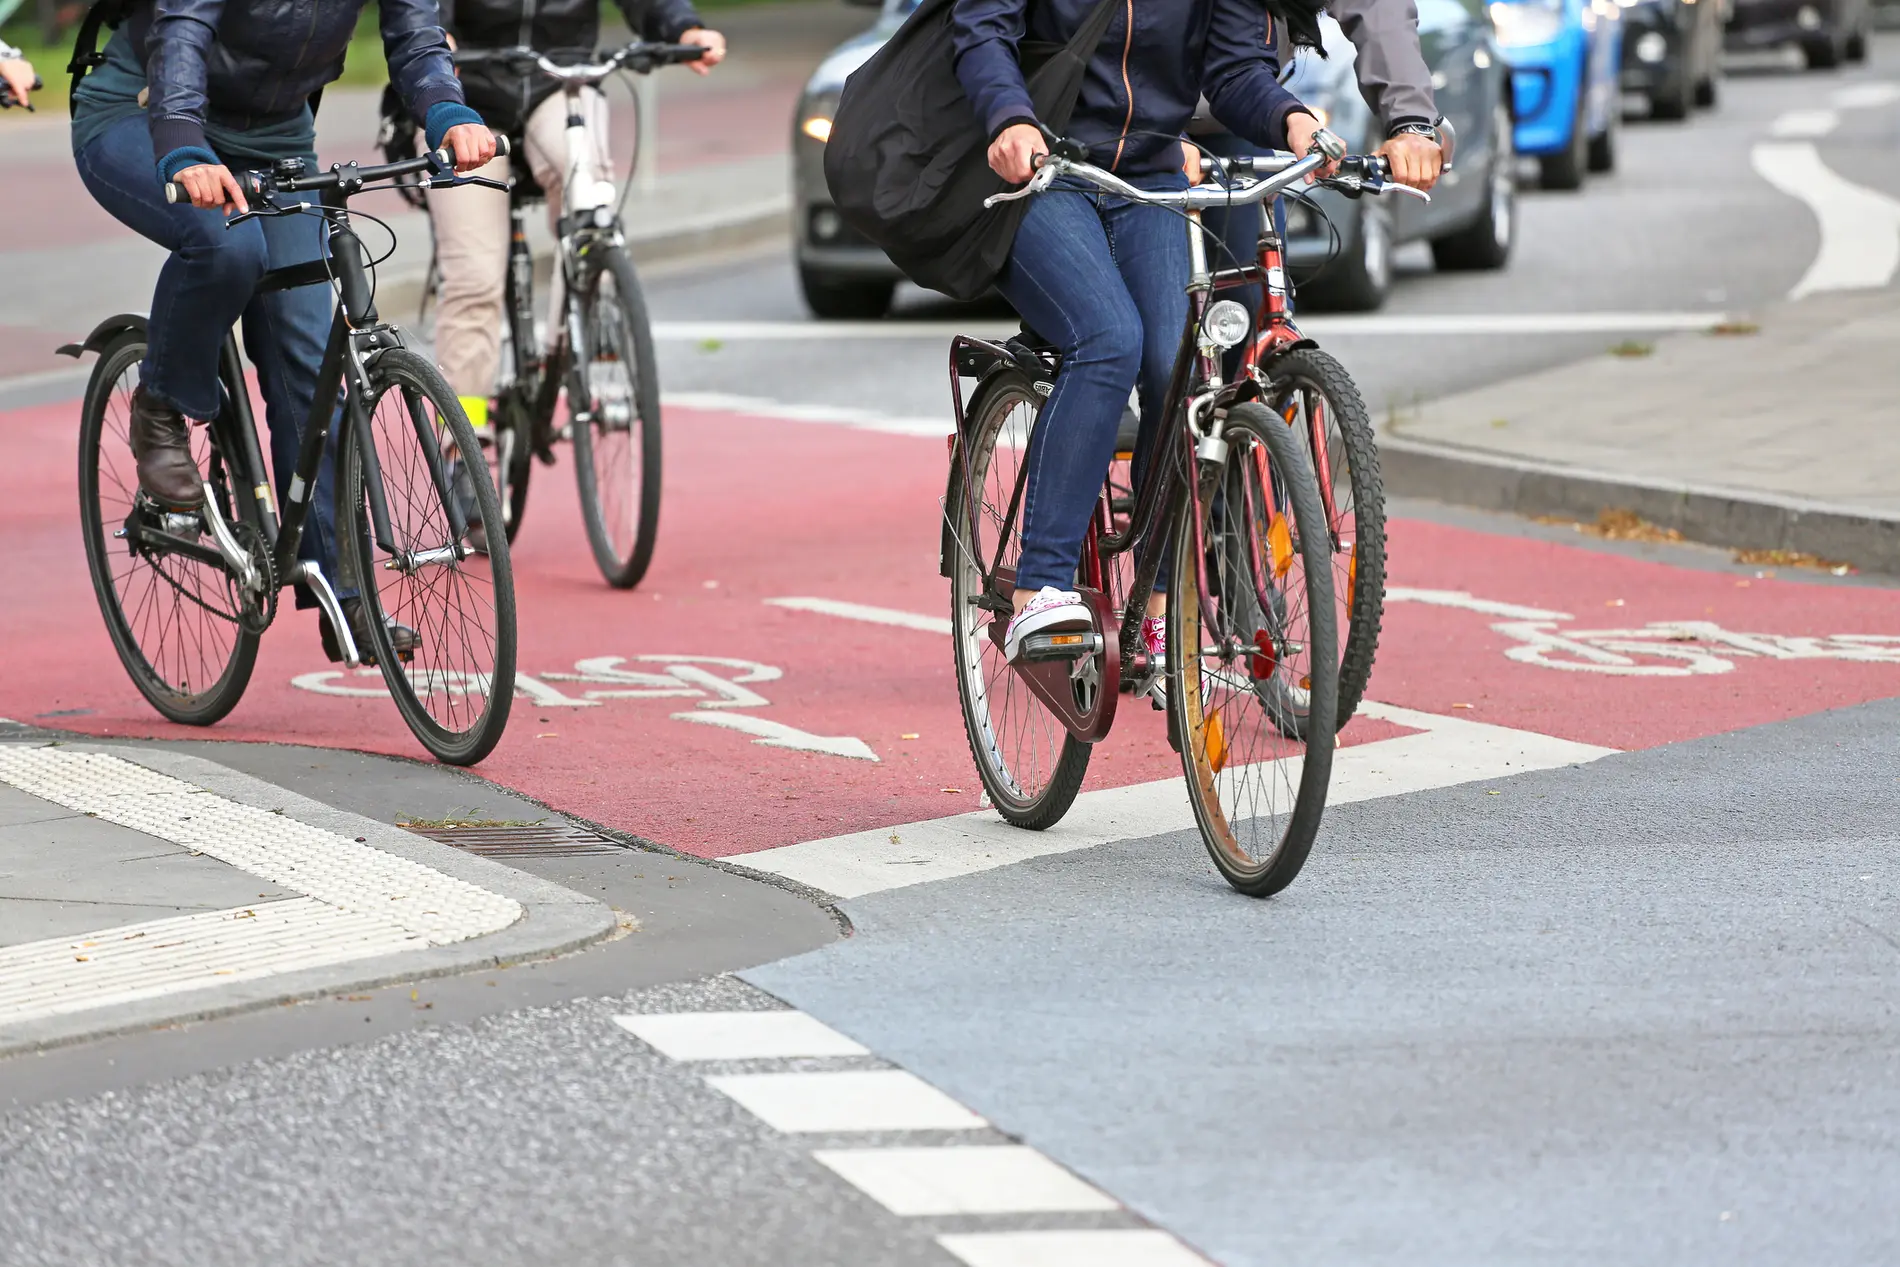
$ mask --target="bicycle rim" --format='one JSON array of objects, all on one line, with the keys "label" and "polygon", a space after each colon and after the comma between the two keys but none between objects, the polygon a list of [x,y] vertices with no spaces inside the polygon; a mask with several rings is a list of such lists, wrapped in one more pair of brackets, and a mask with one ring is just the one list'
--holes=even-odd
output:
[{"label": "bicycle rim", "polygon": [[661,424],[657,368],[644,301],[631,261],[618,248],[608,248],[573,302],[581,304],[581,346],[575,352],[569,403],[573,440],[582,509],[589,540],[604,579],[617,588],[633,588],[645,574],[653,554],[661,492]]},{"label": "bicycle rim", "polygon": [[1336,728],[1337,656],[1330,562],[1324,513],[1302,442],[1293,429],[1256,405],[1233,409],[1226,426],[1227,456],[1218,466],[1202,465],[1199,503],[1188,499],[1175,530],[1168,633],[1169,701],[1180,737],[1183,766],[1196,819],[1216,866],[1234,888],[1265,897],[1289,885],[1306,860],[1323,814]]},{"label": "bicycle rim", "polygon": [[[138,479],[129,441],[130,407],[146,345],[141,336],[127,335],[102,350],[85,399],[79,458],[82,528],[95,593],[117,653],[137,689],[164,718],[184,725],[211,725],[229,713],[241,697],[253,671],[259,638],[238,624],[239,586],[225,569],[178,555],[140,551],[116,536],[134,515],[156,523],[162,516],[138,497]],[[210,427],[191,427],[192,450],[200,471],[209,473],[227,522],[238,522],[227,471],[211,464]],[[199,515],[166,515],[174,532],[210,542]],[[245,506],[243,522],[255,519]]]},{"label": "bicycle rim", "polygon": [[[1059,820],[1073,801],[1089,763],[1090,745],[1076,741],[1009,665],[995,637],[997,621],[1007,625],[1008,615],[979,604],[985,599],[985,571],[996,557],[997,542],[1004,527],[1041,400],[1027,378],[1013,374],[991,381],[972,403],[967,456],[961,446],[952,461],[967,462],[961,478],[952,481],[957,501],[946,509],[953,527],[952,628],[958,686],[970,745],[985,792],[1004,818],[1016,825],[1040,830]],[[1012,577],[1020,547],[1020,507],[1001,556],[1001,567]],[[1013,585],[1001,586],[1005,599]]]},{"label": "bicycle rim", "polygon": [[[353,525],[345,534],[365,601],[369,601],[372,648],[403,719],[426,748],[445,764],[471,764],[489,754],[505,728],[512,701],[516,648],[515,605],[509,552],[498,501],[479,446],[457,400],[432,365],[412,353],[391,350],[377,359],[372,377],[375,396],[366,406],[390,520],[393,554],[372,542],[364,465],[357,428],[350,426],[344,443],[341,524]],[[441,455],[443,473],[470,529],[483,528],[487,550],[454,558],[452,526],[423,441],[425,433]],[[387,621],[415,629],[421,640],[408,663],[399,660]]]}]

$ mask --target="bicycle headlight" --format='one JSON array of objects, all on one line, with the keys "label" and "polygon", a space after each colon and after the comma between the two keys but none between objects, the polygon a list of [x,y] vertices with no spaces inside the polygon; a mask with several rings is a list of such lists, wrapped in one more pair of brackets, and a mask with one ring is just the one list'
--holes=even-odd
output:
[{"label": "bicycle headlight", "polygon": [[1245,308],[1238,301],[1222,300],[1212,305],[1204,316],[1201,326],[1202,339],[1207,343],[1223,349],[1235,347],[1246,338],[1251,328],[1251,320]]}]

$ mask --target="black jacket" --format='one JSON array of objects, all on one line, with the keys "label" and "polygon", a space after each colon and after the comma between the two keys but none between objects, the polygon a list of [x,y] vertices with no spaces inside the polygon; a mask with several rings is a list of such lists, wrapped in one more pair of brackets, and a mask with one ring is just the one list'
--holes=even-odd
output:
[{"label": "black jacket", "polygon": [[[161,157],[183,147],[205,147],[203,124],[208,116],[225,126],[242,129],[284,122],[302,110],[312,95],[339,76],[365,0],[160,0],[137,6],[128,17],[134,49],[148,64],[150,126],[155,153]],[[420,121],[435,104],[464,100],[437,20],[435,0],[380,0],[380,21],[390,76],[412,114]]]},{"label": "black jacket", "polygon": [[[1217,119],[1231,130],[1262,145],[1284,148],[1286,115],[1303,107],[1277,80],[1273,22],[1263,0],[1126,0],[1089,62],[1067,134],[1090,145],[1094,162],[1128,174],[1180,167],[1178,139],[1204,93]],[[958,75],[987,134],[993,137],[1010,123],[1035,121],[1016,48],[1024,41],[1064,43],[1096,6],[1092,0],[957,0],[954,15]]]},{"label": "black jacket", "polygon": [[[528,47],[550,55],[555,60],[581,60],[594,51],[598,40],[600,0],[439,0],[440,21],[462,48]],[[516,133],[534,108],[560,88],[543,75],[518,72],[490,64],[464,67],[462,74],[468,104],[480,112],[489,127]],[[704,25],[690,0],[616,0],[632,30],[648,41],[674,42],[687,30]]]}]

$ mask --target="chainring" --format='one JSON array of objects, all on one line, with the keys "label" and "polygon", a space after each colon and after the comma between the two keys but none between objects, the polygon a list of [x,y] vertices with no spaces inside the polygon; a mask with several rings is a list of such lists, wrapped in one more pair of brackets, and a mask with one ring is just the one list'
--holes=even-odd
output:
[{"label": "chainring", "polygon": [[248,633],[260,635],[272,624],[277,613],[279,585],[273,553],[260,533],[250,523],[240,522],[231,526],[232,534],[249,557],[261,581],[260,591],[253,593],[238,587],[238,623]]}]

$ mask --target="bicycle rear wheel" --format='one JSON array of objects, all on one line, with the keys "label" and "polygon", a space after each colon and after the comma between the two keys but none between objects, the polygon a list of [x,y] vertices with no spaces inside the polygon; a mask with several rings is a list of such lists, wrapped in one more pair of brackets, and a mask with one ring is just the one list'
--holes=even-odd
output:
[{"label": "bicycle rear wheel", "polygon": [[[1378,453],[1364,403],[1350,376],[1333,357],[1316,349],[1301,349],[1274,361],[1270,392],[1271,407],[1308,438],[1314,468],[1330,493],[1330,544],[1337,623],[1343,630],[1336,723],[1343,728],[1363,699],[1375,661],[1381,629],[1386,570],[1386,528],[1383,489]],[[1323,446],[1325,461],[1323,471],[1318,460]]]},{"label": "bicycle rear wheel", "polygon": [[1327,522],[1301,436],[1267,410],[1251,403],[1233,408],[1225,427],[1226,459],[1201,465],[1198,499],[1187,499],[1175,528],[1168,622],[1168,699],[1196,821],[1217,869],[1236,890],[1254,896],[1270,896],[1290,884],[1304,864],[1323,816],[1336,734],[1337,652]]},{"label": "bicycle rear wheel", "polygon": [[619,247],[592,251],[597,256],[568,302],[578,305],[580,342],[574,350],[568,399],[579,489],[586,531],[598,566],[609,585],[632,589],[645,574],[653,554],[661,496],[661,417],[657,364],[643,295],[631,261]]},{"label": "bicycle rear wheel", "polygon": [[[1028,444],[1042,401],[1027,376],[1009,370],[989,380],[970,403],[970,427],[953,460],[963,464],[952,504],[946,507],[952,530],[951,618],[958,688],[969,743],[984,788],[1001,817],[1016,826],[1039,830],[1058,822],[1076,797],[1088,765],[1092,746],[1076,740],[1008,663],[998,637],[1010,619],[1016,562],[1020,552],[1020,526],[1019,481]],[[1003,544],[994,581],[987,576],[998,555],[998,540]]]},{"label": "bicycle rear wheel", "polygon": [[[79,448],[79,481],[82,530],[94,590],[116,651],[137,689],[162,716],[180,724],[209,726],[227,715],[243,695],[254,667],[260,637],[241,623],[242,597],[236,580],[220,565],[135,544],[132,529],[146,525],[210,545],[200,513],[168,514],[141,493],[129,439],[131,400],[146,347],[143,334],[128,331],[102,349],[84,399]],[[193,456],[213,487],[226,522],[236,525],[241,540],[261,541],[258,532],[255,504],[247,497],[232,497],[230,472],[213,445],[211,427],[191,427]]]},{"label": "bicycle rear wheel", "polygon": [[[372,398],[364,403],[389,519],[392,552],[372,541],[367,458],[358,426],[347,426],[342,447],[338,523],[346,556],[345,585],[357,584],[369,609],[372,649],[403,719],[431,754],[447,764],[471,765],[486,756],[501,738],[511,709],[516,665],[515,600],[507,539],[498,502],[481,450],[458,400],[432,364],[406,349],[382,353],[371,369]],[[455,536],[447,510],[449,497],[457,499],[469,529],[480,526],[486,534],[486,551],[470,552]],[[407,663],[400,660],[388,627],[391,620],[416,630],[421,640]]]}]

